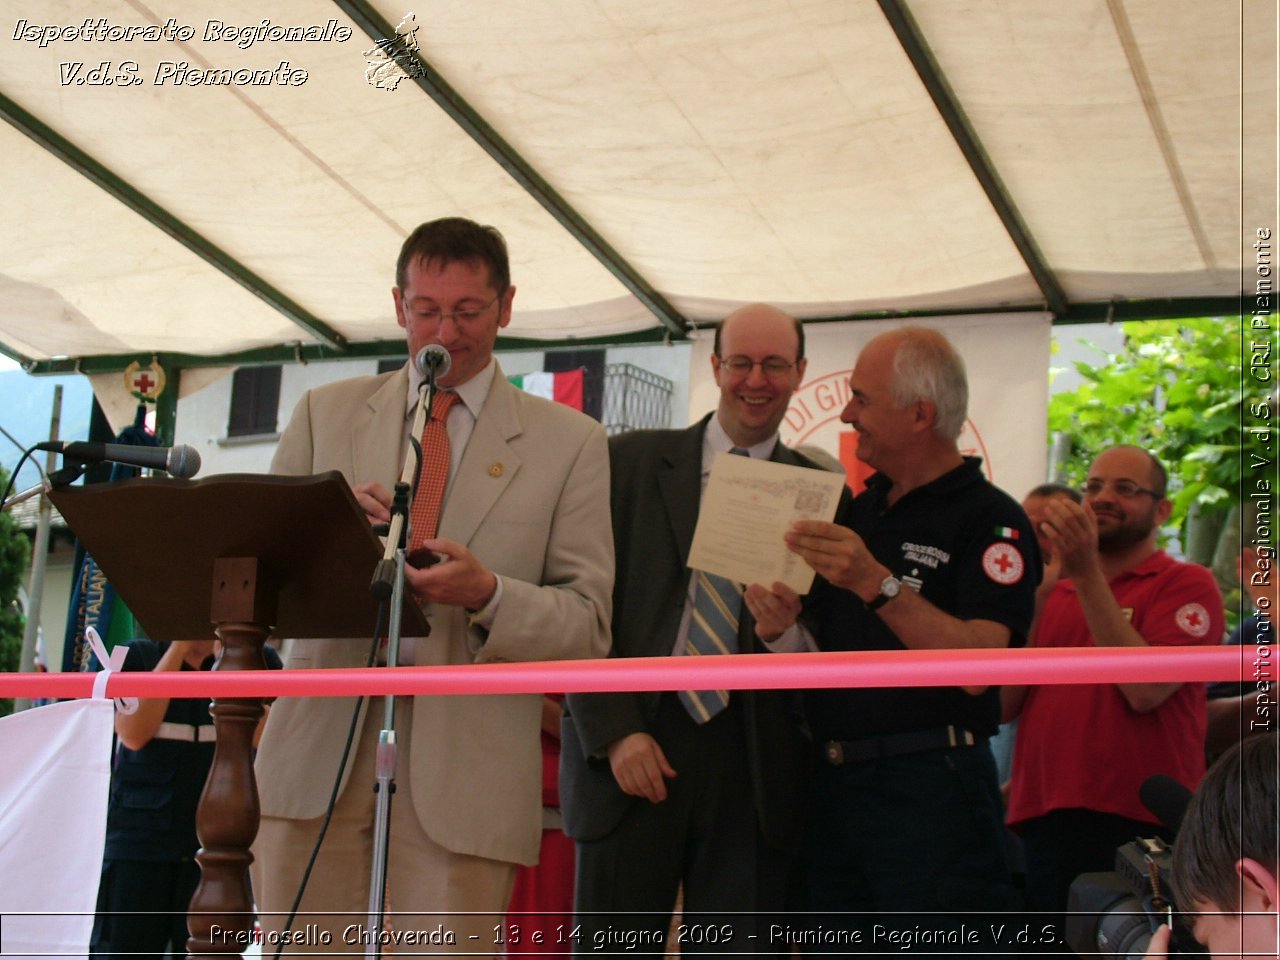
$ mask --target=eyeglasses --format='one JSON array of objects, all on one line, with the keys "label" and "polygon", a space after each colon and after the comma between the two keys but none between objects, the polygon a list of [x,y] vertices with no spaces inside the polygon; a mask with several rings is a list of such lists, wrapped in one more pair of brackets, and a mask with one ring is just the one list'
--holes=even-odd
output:
[{"label": "eyeglasses", "polygon": [[1118,497],[1127,499],[1135,497],[1141,494],[1149,495],[1154,499],[1163,499],[1164,494],[1154,490],[1142,487],[1132,481],[1124,479],[1109,481],[1094,478],[1087,481],[1081,486],[1081,490],[1087,497],[1095,497],[1103,492],[1109,484]]},{"label": "eyeglasses", "polygon": [[459,323],[469,323],[477,321],[482,315],[500,299],[501,293],[482,307],[466,307],[450,312],[444,312],[437,308],[410,309],[415,318],[433,324],[442,322],[446,318],[450,318]]},{"label": "eyeglasses", "polygon": [[719,358],[722,366],[735,376],[748,376],[756,365],[760,366],[764,376],[771,378],[781,378],[794,368],[796,364],[776,355],[772,355],[758,361],[752,359],[744,355],[735,355]]}]

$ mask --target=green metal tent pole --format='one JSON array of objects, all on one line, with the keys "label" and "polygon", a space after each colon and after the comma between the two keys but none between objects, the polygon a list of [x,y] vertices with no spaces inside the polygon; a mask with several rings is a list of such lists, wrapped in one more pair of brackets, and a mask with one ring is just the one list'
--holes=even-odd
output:
[{"label": "green metal tent pole", "polygon": [[155,434],[161,446],[173,446],[175,435],[179,392],[182,367],[170,364],[162,357],[161,361],[165,374],[165,388],[156,401],[156,411]]}]

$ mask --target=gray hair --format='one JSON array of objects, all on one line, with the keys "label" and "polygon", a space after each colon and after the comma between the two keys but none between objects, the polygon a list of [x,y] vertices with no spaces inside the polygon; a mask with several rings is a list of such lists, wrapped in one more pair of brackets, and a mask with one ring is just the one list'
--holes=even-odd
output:
[{"label": "gray hair", "polygon": [[963,362],[951,344],[943,334],[925,327],[908,326],[893,332],[900,339],[894,356],[891,395],[896,406],[900,408],[921,400],[932,401],[936,410],[935,432],[941,439],[954,440],[958,438],[967,417],[968,391],[967,379]]}]

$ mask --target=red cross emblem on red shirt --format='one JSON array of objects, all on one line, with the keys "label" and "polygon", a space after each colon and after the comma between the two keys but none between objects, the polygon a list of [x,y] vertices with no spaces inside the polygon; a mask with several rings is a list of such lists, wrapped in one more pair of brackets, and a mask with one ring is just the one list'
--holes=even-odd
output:
[{"label": "red cross emblem on red shirt", "polygon": [[1208,611],[1203,605],[1197,602],[1191,602],[1183,605],[1175,612],[1175,623],[1186,633],[1198,639],[1206,636],[1211,627]]}]

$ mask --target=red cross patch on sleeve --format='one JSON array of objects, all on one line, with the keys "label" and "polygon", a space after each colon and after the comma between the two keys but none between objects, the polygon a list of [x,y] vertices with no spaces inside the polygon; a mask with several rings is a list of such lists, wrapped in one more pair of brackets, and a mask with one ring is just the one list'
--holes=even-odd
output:
[{"label": "red cross patch on sleeve", "polygon": [[1022,578],[1024,571],[1023,557],[1016,547],[1006,542],[998,542],[990,545],[985,551],[982,558],[983,571],[993,582],[1003,585],[1017,584]]},{"label": "red cross patch on sleeve", "polygon": [[1208,612],[1204,606],[1199,603],[1193,602],[1182,605],[1175,613],[1175,620],[1178,626],[1186,633],[1198,639],[1206,636],[1210,628],[1210,620]]}]

